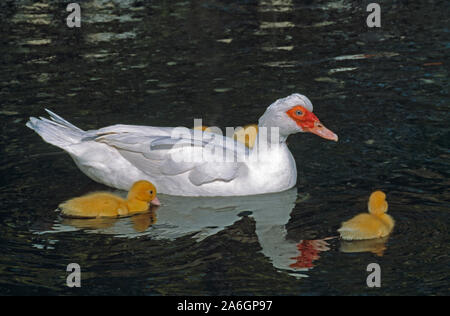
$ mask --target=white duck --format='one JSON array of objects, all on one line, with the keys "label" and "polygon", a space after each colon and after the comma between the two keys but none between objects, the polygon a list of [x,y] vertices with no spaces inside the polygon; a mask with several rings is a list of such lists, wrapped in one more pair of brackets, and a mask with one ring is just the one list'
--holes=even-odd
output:
[{"label": "white duck", "polygon": [[[276,101],[266,109],[258,124],[258,141],[252,149],[228,137],[186,128],[183,133],[179,128],[126,125],[114,125],[97,130],[83,131],[52,112],[47,110],[52,120],[31,117],[26,125],[35,131],[47,142],[61,148],[69,153],[81,171],[93,180],[118,189],[129,190],[135,181],[146,180],[156,184],[159,193],[174,195],[191,196],[231,196],[260,194],[284,191],[296,185],[297,174],[295,161],[286,144],[288,135],[300,132],[310,132],[327,139],[337,141],[338,136],[324,127],[313,113],[312,103],[307,97],[299,94],[293,94]],[[231,161],[217,161],[209,158],[220,152],[232,157]],[[269,138],[269,146],[260,135],[276,135]],[[186,159],[186,157],[196,157],[201,149],[203,159]],[[269,129],[267,133],[263,132],[265,128]]]}]

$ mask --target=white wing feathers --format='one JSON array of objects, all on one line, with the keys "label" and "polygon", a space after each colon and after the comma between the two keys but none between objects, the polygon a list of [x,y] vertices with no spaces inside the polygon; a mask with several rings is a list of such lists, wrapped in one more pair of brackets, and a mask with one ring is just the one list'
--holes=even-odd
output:
[{"label": "white wing feathers", "polygon": [[203,184],[212,182],[218,180],[225,181],[227,182],[232,180],[237,177],[240,168],[246,168],[245,164],[241,163],[226,163],[228,162],[213,163],[209,162],[197,166],[190,172],[189,176],[189,180],[195,185],[199,186]]},{"label": "white wing feathers", "polygon": [[[148,127],[142,126],[116,125],[96,131],[95,140],[107,144],[116,148],[122,156],[143,172],[156,179],[164,177],[175,177],[187,172],[189,181],[196,186],[217,181],[230,181],[237,177],[239,173],[245,172],[246,166],[242,157],[249,155],[249,150],[245,145],[225,136],[204,132],[200,132],[186,129],[187,133],[173,137],[173,128]],[[226,155],[228,161],[220,160]]]}]

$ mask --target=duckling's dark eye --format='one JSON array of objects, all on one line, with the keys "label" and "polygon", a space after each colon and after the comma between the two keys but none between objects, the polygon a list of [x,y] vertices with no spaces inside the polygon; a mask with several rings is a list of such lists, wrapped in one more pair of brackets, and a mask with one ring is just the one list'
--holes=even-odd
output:
[{"label": "duckling's dark eye", "polygon": [[149,193],[152,194],[153,194],[153,190],[150,190]]},{"label": "duckling's dark eye", "polygon": [[303,114],[303,112],[299,110],[297,110],[296,113],[297,116],[302,116]]}]

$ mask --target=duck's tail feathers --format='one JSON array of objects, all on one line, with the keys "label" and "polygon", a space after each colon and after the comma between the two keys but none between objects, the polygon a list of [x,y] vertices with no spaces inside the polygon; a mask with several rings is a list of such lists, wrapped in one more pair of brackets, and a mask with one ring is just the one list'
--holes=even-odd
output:
[{"label": "duck's tail feathers", "polygon": [[34,117],[30,117],[29,121],[25,125],[37,133],[47,142],[54,145],[64,149],[68,146],[74,144],[81,142],[83,137],[85,136],[86,132],[80,129],[49,110],[46,109],[47,113],[49,113],[51,120],[41,117],[39,119]]}]

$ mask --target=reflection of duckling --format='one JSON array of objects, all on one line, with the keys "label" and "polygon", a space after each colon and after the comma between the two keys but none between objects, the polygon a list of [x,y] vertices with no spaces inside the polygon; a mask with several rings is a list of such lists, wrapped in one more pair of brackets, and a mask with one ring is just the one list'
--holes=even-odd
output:
[{"label": "reflection of duckling", "polygon": [[395,223],[392,217],[386,214],[388,207],[388,202],[385,200],[386,196],[382,191],[376,191],[371,194],[368,206],[370,214],[364,213],[356,216],[348,221],[342,223],[342,227],[338,230],[343,240],[361,240],[379,238],[389,235],[393,228]]},{"label": "reflection of duckling", "polygon": [[59,205],[63,215],[71,217],[84,218],[115,217],[124,216],[145,212],[149,210],[149,203],[156,205],[160,205],[159,201],[156,196],[156,189],[154,185],[147,181],[136,181],[133,185],[129,192],[126,200],[107,192],[101,192],[93,193],[80,197],[69,200]]},{"label": "reflection of duckling", "polygon": [[383,256],[384,252],[387,248],[386,243],[390,236],[385,237],[380,238],[365,240],[341,241],[340,249],[339,250],[344,253],[351,253],[370,252],[375,254],[380,257]]},{"label": "reflection of duckling", "polygon": [[[120,219],[111,217],[109,218],[76,218],[66,217],[62,219],[61,224],[71,226],[79,229],[104,230],[112,227],[117,224]],[[156,223],[157,219],[155,210],[153,208],[148,212],[138,214],[129,218],[131,222],[133,229],[137,232],[143,232],[147,230],[150,226]]]},{"label": "reflection of duckling", "polygon": [[132,217],[131,220],[132,221],[134,230],[138,232],[143,232],[147,230],[151,225],[155,224],[157,220],[156,216],[156,212],[151,212],[149,213],[145,213],[137,215]]}]

